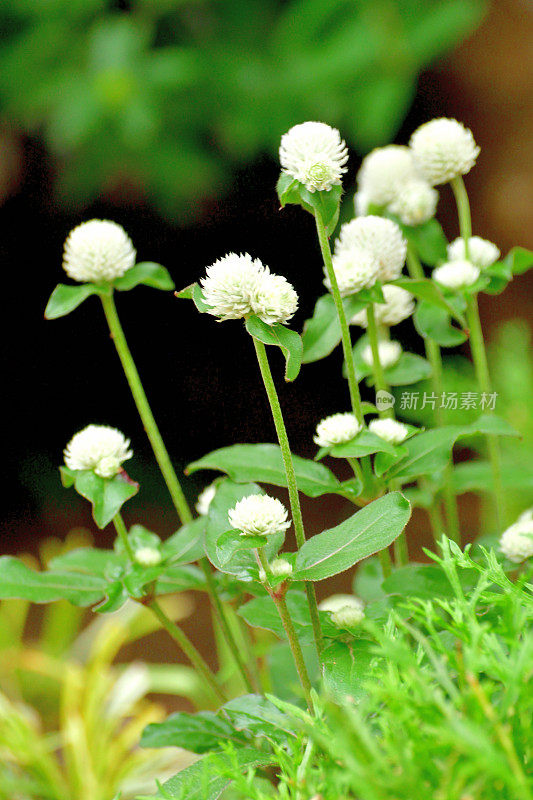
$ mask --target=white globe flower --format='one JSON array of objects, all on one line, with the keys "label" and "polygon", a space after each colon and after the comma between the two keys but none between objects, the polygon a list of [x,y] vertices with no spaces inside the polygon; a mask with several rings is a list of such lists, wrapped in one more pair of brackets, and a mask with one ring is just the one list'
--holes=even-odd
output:
[{"label": "white globe flower", "polygon": [[389,210],[398,217],[403,224],[411,226],[417,226],[431,219],[435,214],[439,196],[437,191],[426,181],[422,179],[416,178],[410,180],[398,189],[397,193],[389,206]]},{"label": "white globe flower", "polygon": [[328,447],[349,441],[359,433],[362,427],[352,412],[340,413],[331,415],[321,420],[317,426],[314,441],[319,447]]},{"label": "white globe flower", "polygon": [[351,628],[359,624],[364,619],[364,603],[358,598],[352,595],[338,594],[329,597],[320,602],[318,606],[319,610],[329,612],[331,616],[331,620],[336,627],[343,628]]},{"label": "white globe flower", "polygon": [[[488,267],[495,263],[500,258],[500,250],[496,245],[489,241],[477,236],[469,237],[468,244],[468,249],[469,261],[481,269]],[[463,237],[459,237],[447,246],[448,259],[451,261],[461,261],[465,260],[465,245]]]},{"label": "white globe flower", "polygon": [[346,163],[348,159],[348,153],[345,143],[341,138],[339,131],[322,122],[309,121],[295,126],[282,136],[279,153],[282,170],[306,186],[310,192],[319,191],[329,191],[333,185],[340,185],[342,176],[346,171]]},{"label": "white globe flower", "polygon": [[200,516],[204,516],[208,514],[211,503],[216,493],[217,487],[214,482],[203,489],[198,496],[195,508],[197,512]]},{"label": "white globe flower", "polygon": [[468,173],[474,165],[480,150],[476,144],[471,131],[455,119],[439,118],[430,121],[420,126],[411,136],[410,143],[415,165],[432,186],[449,182],[454,178]]},{"label": "white globe flower", "polygon": [[141,566],[148,567],[158,565],[162,560],[161,552],[155,548],[147,546],[139,548],[135,551],[134,556],[135,561]]},{"label": "white globe flower", "polygon": [[370,199],[366,192],[361,189],[355,193],[354,198],[354,208],[356,216],[360,216],[367,215],[369,210],[370,203]]},{"label": "white globe flower", "polygon": [[409,433],[408,427],[404,424],[395,420],[387,418],[376,419],[370,421],[368,427],[370,431],[391,444],[399,444],[405,440]]},{"label": "white globe flower", "polygon": [[394,200],[400,188],[407,182],[416,177],[416,170],[412,154],[408,147],[399,145],[390,145],[385,147],[373,149],[363,160],[357,176],[358,186],[370,203],[380,206],[386,206]]},{"label": "white globe flower", "polygon": [[[364,249],[355,247],[346,249],[334,254],[332,258],[333,267],[341,296],[347,296],[358,292],[362,289],[371,287],[375,282],[379,273],[379,263],[373,255]],[[324,281],[325,286],[331,291],[331,284],[327,272]]]},{"label": "white globe flower", "polygon": [[270,571],[274,577],[287,577],[291,575],[293,571],[293,568],[290,562],[285,559],[281,557],[273,560],[270,564]]},{"label": "white globe flower", "polygon": [[95,425],[90,425],[74,435],[64,450],[64,458],[66,466],[72,470],[92,470],[101,477],[110,478],[117,474],[121,469],[122,463],[132,457],[133,453],[130,449],[130,441],[118,430],[109,426]]},{"label": "white globe flower", "polygon": [[522,514],[518,521],[509,527],[502,535],[499,542],[501,552],[512,562],[519,563],[533,556],[533,518],[524,519]]},{"label": "white globe flower", "polygon": [[341,227],[340,234],[335,246],[336,255],[346,250],[361,249],[365,250],[375,258],[379,265],[378,278],[384,282],[396,279],[401,273],[406,258],[407,244],[398,225],[390,220],[372,215],[357,217]]},{"label": "white globe flower", "polygon": [[454,290],[458,290],[474,284],[479,277],[480,273],[480,269],[469,261],[463,260],[448,261],[433,270],[432,279],[443,287]]},{"label": "white globe flower", "polygon": [[206,304],[211,307],[209,313],[223,320],[243,318],[253,312],[252,301],[261,278],[269,271],[259,259],[254,259],[247,253],[240,254],[229,253],[207,268],[206,277],[200,280],[203,294]]},{"label": "white globe flower", "polygon": [[521,522],[528,521],[528,522],[533,521],[533,506],[522,513],[518,518],[517,522]]},{"label": "white globe flower", "polygon": [[[374,303],[374,312],[377,324],[391,326],[399,323],[407,318],[413,313],[415,306],[413,296],[407,291],[400,287],[393,285],[385,285],[383,288],[383,293],[386,303]],[[350,324],[366,328],[367,326],[367,314],[366,309],[354,315],[350,320]]]},{"label": "white globe flower", "polygon": [[[402,353],[402,347],[400,343],[396,341],[380,341],[378,344],[379,359],[381,366],[385,369],[397,363]],[[374,362],[373,359],[372,349],[370,345],[366,345],[361,352],[361,357],[365,364],[372,367]]]},{"label": "white globe flower", "polygon": [[240,531],[242,535],[259,536],[269,536],[283,531],[290,527],[287,510],[279,500],[268,495],[254,494],[243,498],[228,513],[229,522],[232,528]]},{"label": "white globe flower", "polygon": [[79,225],[70,232],[64,245],[63,268],[70,277],[79,282],[95,282],[110,281],[123,275],[136,264],[136,252],[130,239],[123,227],[116,223],[108,220],[93,219]]},{"label": "white globe flower", "polygon": [[251,307],[253,312],[268,325],[279,323],[286,324],[292,317],[298,308],[298,296],[292,285],[288,282],[284,276],[272,274],[266,270],[261,276],[251,297]]}]

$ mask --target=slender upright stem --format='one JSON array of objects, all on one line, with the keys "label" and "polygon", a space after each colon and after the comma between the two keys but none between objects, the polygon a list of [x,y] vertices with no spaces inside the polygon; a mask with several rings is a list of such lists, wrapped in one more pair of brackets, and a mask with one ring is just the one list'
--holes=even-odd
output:
[{"label": "slender upright stem", "polygon": [[[101,296],[104,311],[114,343],[138,411],[175,508],[182,524],[192,521],[192,515],[152,412],[137,369],[126,340],[118,315],[112,293]],[[248,690],[253,691],[249,672],[243,662],[226,617],[225,611],[218,595],[208,560],[204,557],[198,562],[204,574],[208,593],[234,660]]]},{"label": "slender upright stem", "polygon": [[462,177],[459,176],[451,180],[450,184],[455,197],[458,213],[460,234],[464,241],[465,257],[468,261],[469,257],[469,241],[472,235],[471,212],[467,191]]},{"label": "slender upright stem", "polygon": [[120,540],[121,541],[129,559],[133,563],[135,560],[135,556],[127,535],[127,530],[122,515],[118,512],[113,518],[113,523]]},{"label": "slender upright stem", "polygon": [[[298,550],[302,547],[306,540],[295,472],[290,447],[276,388],[273,380],[265,347],[263,343],[252,337],[263,381],[269,402],[283,460],[286,476],[292,516]],[[314,586],[312,582],[304,582],[308,601],[316,648],[319,656],[322,650],[322,636]]]},{"label": "slender upright stem", "polygon": [[[268,591],[275,604],[288,639],[293,658],[304,693],[309,710],[312,712],[313,708],[311,696],[311,684],[300,643],[297,636],[285,599],[276,594],[276,591],[268,585]],[[264,571],[268,582],[271,574],[268,562],[262,549],[256,549],[256,555],[257,559]]]},{"label": "slender upright stem", "polygon": [[355,372],[351,337],[333,265],[329,241],[320,212],[315,209],[315,219],[318,237],[322,255],[338,316],[341,330],[342,343],[352,408],[354,414],[359,423],[364,424],[359,387]]},{"label": "slender upright stem", "polygon": [[384,578],[390,577],[392,570],[392,563],[388,547],[378,552],[378,557],[381,565]]},{"label": "slender upright stem", "polygon": [[[374,305],[370,304],[367,308],[367,330],[372,354],[373,372],[376,389],[379,391],[390,392],[390,388],[385,378],[379,355],[379,341],[374,309]],[[381,417],[385,417],[394,418],[394,412],[392,407],[378,410]]]},{"label": "slender upright stem", "polygon": [[393,546],[396,564],[399,566],[405,566],[408,562],[408,551],[406,535],[405,536],[405,529],[397,538],[394,542],[394,546]]}]

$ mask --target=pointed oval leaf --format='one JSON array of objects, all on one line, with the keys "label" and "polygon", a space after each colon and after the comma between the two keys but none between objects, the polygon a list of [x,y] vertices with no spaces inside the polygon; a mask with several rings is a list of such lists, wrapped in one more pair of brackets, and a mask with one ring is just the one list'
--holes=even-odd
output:
[{"label": "pointed oval leaf", "polygon": [[298,333],[279,323],[273,325],[269,325],[262,321],[258,316],[253,315],[246,319],[246,329],[252,336],[267,345],[274,345],[281,348],[286,361],[285,378],[286,381],[293,381],[298,375],[301,367],[303,351],[302,339]]},{"label": "pointed oval leaf", "polygon": [[209,711],[201,711],[195,714],[180,712],[172,714],[163,722],[150,724],[144,729],[139,746],[146,748],[177,747],[199,754],[221,750],[227,741],[241,746],[247,742],[244,734],[238,731],[226,720],[219,717],[216,713]]},{"label": "pointed oval leaf", "polygon": [[60,284],[53,290],[45,310],[45,318],[48,320],[59,318],[67,315],[74,310],[88,297],[95,294],[100,294],[105,290],[93,284],[68,285]]},{"label": "pointed oval leaf", "polygon": [[416,329],[422,337],[433,339],[437,344],[447,347],[454,347],[466,341],[467,335],[463,330],[452,325],[450,314],[445,310],[423,300],[421,300],[417,305],[413,318]]},{"label": "pointed oval leaf", "polygon": [[75,487],[77,492],[91,502],[93,517],[99,528],[104,528],[121,508],[124,503],[138,492],[139,485],[120,473],[110,479],[105,479],[98,476],[91,470],[75,471]]},{"label": "pointed oval leaf", "polygon": [[442,309],[455,318],[464,329],[466,326],[466,321],[463,315],[457,308],[456,304],[450,303],[433,280],[426,278],[414,278],[402,277],[392,281],[392,283],[408,291],[416,297]]},{"label": "pointed oval leaf", "polygon": [[20,598],[35,603],[46,603],[64,599],[78,606],[87,606],[95,604],[103,598],[107,589],[107,581],[96,575],[53,570],[40,572],[31,569],[18,559],[8,556],[2,556],[0,560],[0,599]]},{"label": "pointed oval leaf", "polygon": [[169,291],[174,290],[174,283],[167,269],[161,265],[154,262],[140,262],[130,269],[122,276],[114,281],[113,284],[116,289],[122,291],[128,291],[139,285],[143,285],[162,290]]}]

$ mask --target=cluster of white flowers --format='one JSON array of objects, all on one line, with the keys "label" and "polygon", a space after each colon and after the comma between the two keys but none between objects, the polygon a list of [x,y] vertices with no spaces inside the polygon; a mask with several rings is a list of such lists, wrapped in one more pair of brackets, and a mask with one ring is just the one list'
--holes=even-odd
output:
[{"label": "cluster of white flowers", "polygon": [[245,497],[239,501],[228,513],[229,522],[232,528],[240,531],[242,535],[259,536],[269,536],[284,531],[290,527],[287,510],[283,504],[277,499],[265,494],[254,494]]},{"label": "cluster of white flowers", "polygon": [[471,262],[466,260],[456,260],[445,262],[433,270],[432,275],[433,280],[444,287],[453,290],[459,290],[474,284],[479,277],[480,273],[480,269]]},{"label": "cluster of white flowers", "polygon": [[342,139],[338,130],[322,122],[308,121],[293,127],[282,136],[279,153],[282,170],[303,184],[310,192],[321,191],[329,191],[333,185],[341,184],[342,176],[346,171],[346,163],[348,159],[348,153],[345,143]]},{"label": "cluster of white flowers", "polygon": [[254,259],[248,254],[229,253],[207,268],[206,277],[200,280],[205,302],[210,308],[208,312],[222,320],[239,319],[254,313],[270,326],[276,323],[286,324],[292,317],[298,308],[298,297],[293,287],[283,276],[272,274],[267,266],[263,265],[259,259]]},{"label": "cluster of white flowers", "polygon": [[515,563],[519,563],[529,558],[533,557],[533,508],[522,513],[515,523],[505,530],[500,539],[500,549],[509,560]]},{"label": "cluster of white flowers", "polygon": [[480,150],[476,144],[471,131],[455,119],[443,118],[437,118],[422,125],[411,135],[410,146],[415,165],[429,183],[433,186],[446,183],[459,176],[467,174],[474,165]]},{"label": "cluster of white flowers", "polygon": [[136,259],[136,252],[129,237],[123,228],[117,223],[106,220],[93,219],[79,225],[71,231],[64,245],[63,268],[70,277],[79,282],[94,282],[111,281],[123,275],[134,266]]},{"label": "cluster of white flowers", "polygon": [[330,618],[334,625],[339,628],[352,628],[359,624],[364,618],[364,603],[358,598],[352,595],[342,594],[337,594],[329,597],[320,602],[319,609],[330,613]]},{"label": "cluster of white flowers", "polygon": [[215,496],[217,487],[214,482],[203,489],[198,496],[195,507],[197,512],[200,516],[204,516],[208,514],[210,505]]},{"label": "cluster of white flowers", "polygon": [[[500,258],[500,250],[496,245],[489,241],[477,236],[473,236],[468,239],[468,260],[478,268],[483,269],[492,265]],[[460,237],[451,242],[447,247],[448,260],[453,261],[457,260],[461,261],[465,260],[465,243],[463,238]]]},{"label": "cluster of white flowers", "polygon": [[350,441],[353,438],[361,431],[362,427],[352,412],[345,413],[336,413],[325,418],[318,423],[314,437],[314,442],[320,447],[328,447]]},{"label": "cluster of white flowers", "polygon": [[[377,323],[383,325],[390,326],[398,324],[409,317],[413,313],[415,306],[413,296],[407,291],[400,287],[393,285],[387,285],[383,286],[384,303],[378,303],[374,304],[374,312]],[[353,316],[350,321],[350,324],[366,328],[368,323],[366,308]]]},{"label": "cluster of white flowers", "polygon": [[135,561],[141,566],[147,567],[156,566],[162,561],[162,556],[157,548],[146,546],[140,548],[135,551],[134,556]]},{"label": "cluster of white flowers", "polygon": [[[400,343],[396,341],[390,341],[386,340],[378,342],[378,353],[381,366],[385,369],[392,366],[397,363],[402,353],[402,347]],[[372,349],[370,345],[366,345],[361,352],[361,358],[367,365],[372,367],[374,363]]]},{"label": "cluster of white flowers", "polygon": [[[332,257],[333,267],[340,293],[342,297],[357,293],[364,288],[369,288],[375,283],[379,268],[378,262],[372,254],[362,248],[352,247],[335,253]],[[326,276],[324,282],[325,286],[331,291],[331,284],[325,269]]]},{"label": "cluster of white flowers", "polygon": [[122,463],[132,457],[133,453],[130,449],[130,441],[118,430],[109,426],[95,425],[90,425],[74,435],[64,450],[64,458],[66,466],[73,470],[92,470],[101,477],[110,478],[117,474],[121,469]]},{"label": "cluster of white flowers", "polygon": [[405,440],[409,434],[409,429],[405,424],[389,418],[375,418],[369,422],[368,427],[370,431],[391,444],[399,444]]},{"label": "cluster of white flowers", "polygon": [[375,275],[374,280],[385,282],[393,280],[400,276],[406,259],[407,244],[398,225],[390,220],[372,215],[362,217],[358,217],[341,226],[339,237],[335,245],[335,254],[365,251],[375,260]]}]

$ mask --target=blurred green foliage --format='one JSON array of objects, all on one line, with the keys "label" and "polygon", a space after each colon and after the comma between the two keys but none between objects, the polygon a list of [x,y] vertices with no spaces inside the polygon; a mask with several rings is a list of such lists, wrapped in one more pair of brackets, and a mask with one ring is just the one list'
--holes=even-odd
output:
[{"label": "blurred green foliage", "polygon": [[486,5],[480,0],[224,0],[133,0],[129,3],[96,0],[6,0],[0,6],[0,114],[16,129],[42,136],[55,162],[58,193],[66,202],[84,204],[105,191],[142,192],[165,214],[193,216],[201,199],[222,194],[234,168],[264,153],[275,153],[281,134],[292,125],[314,117],[340,127],[350,144],[362,153],[393,139],[414,97],[419,71],[477,26]]}]

